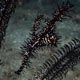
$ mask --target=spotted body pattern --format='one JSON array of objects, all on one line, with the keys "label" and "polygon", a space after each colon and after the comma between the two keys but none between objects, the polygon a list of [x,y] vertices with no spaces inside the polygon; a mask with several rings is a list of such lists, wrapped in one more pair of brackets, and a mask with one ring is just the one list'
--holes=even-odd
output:
[{"label": "spotted body pattern", "polygon": [[20,67],[15,73],[18,74],[20,74],[26,65],[29,65],[29,59],[35,55],[33,54],[37,52],[35,50],[42,47],[46,45],[52,45],[56,46],[58,42],[59,38],[55,33],[56,26],[55,26],[57,21],[61,21],[62,19],[66,14],[66,13],[70,11],[70,9],[74,6],[68,2],[65,4],[63,4],[60,8],[59,6],[59,10],[54,13],[53,19],[49,20],[44,28],[35,35],[32,39],[27,39],[29,40],[25,41],[25,46],[24,44],[22,48],[21,46],[22,50],[23,55],[24,53],[24,58]]},{"label": "spotted body pattern", "polygon": [[1,43],[4,38],[4,37],[6,34],[6,29],[10,18],[12,11],[13,13],[16,6],[17,0],[0,0],[0,46],[1,48]]},{"label": "spotted body pattern", "polygon": [[66,73],[67,73],[69,69],[73,69],[74,66],[79,62],[80,62],[80,40],[76,39],[73,39],[72,41],[67,44],[64,45],[64,47],[62,47],[55,52],[57,54],[52,55],[43,65],[37,74],[36,79],[32,79],[35,80],[39,80],[37,79],[42,80],[62,80],[64,75],[66,75]]},{"label": "spotted body pattern", "polygon": [[36,33],[40,27],[39,27],[41,24],[43,17],[43,15],[39,15],[39,17],[38,15],[36,19],[35,19],[32,31],[34,33],[31,34],[33,38],[34,37],[36,36]]}]

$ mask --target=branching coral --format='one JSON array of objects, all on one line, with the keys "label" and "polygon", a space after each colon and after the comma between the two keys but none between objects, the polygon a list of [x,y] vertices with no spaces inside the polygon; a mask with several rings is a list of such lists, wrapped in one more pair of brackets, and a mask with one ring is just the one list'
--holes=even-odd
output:
[{"label": "branching coral", "polygon": [[12,11],[13,13],[16,6],[17,0],[0,0],[0,48],[1,46],[2,40],[3,40],[6,33],[6,29],[10,18]]},{"label": "branching coral", "polygon": [[40,71],[39,71],[36,79],[33,80],[35,80],[39,79],[40,80],[62,80],[63,76],[66,75],[66,74],[70,68],[71,70],[79,61],[80,63],[80,40],[76,39],[73,39],[72,41],[67,44],[63,45],[65,46],[60,48],[62,49],[57,50],[56,53],[57,54],[55,54],[48,59],[43,65],[43,67],[41,67]]},{"label": "branching coral", "polygon": [[56,26],[56,22],[63,20],[62,19],[66,14],[66,13],[70,11],[73,6],[73,5],[68,2],[64,4],[63,3],[61,7],[59,7],[57,11],[54,11],[56,12],[52,15],[54,15],[52,19],[48,21],[45,27],[40,31],[39,31],[36,33],[37,28],[40,24],[41,20],[41,16],[37,18],[33,27],[34,27],[33,34],[32,32],[33,36],[32,34],[33,37],[29,39],[26,41],[25,40],[25,45],[24,45],[20,48],[22,48],[22,53],[24,54],[24,58],[20,67],[15,73],[18,74],[20,74],[26,65],[29,65],[29,59],[32,57],[34,57],[34,53],[36,53],[36,51],[35,50],[44,46],[48,45],[52,45],[56,46],[58,42],[59,38],[56,34],[55,32]]}]

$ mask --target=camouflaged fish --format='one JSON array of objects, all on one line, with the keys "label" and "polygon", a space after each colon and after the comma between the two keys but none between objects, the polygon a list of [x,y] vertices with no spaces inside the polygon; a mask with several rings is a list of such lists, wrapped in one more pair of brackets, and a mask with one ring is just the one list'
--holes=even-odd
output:
[{"label": "camouflaged fish", "polygon": [[14,73],[19,74],[20,74],[26,65],[28,66],[30,62],[29,58],[30,60],[30,58],[36,56],[33,54],[37,52],[35,51],[39,48],[43,47],[47,45],[47,46],[52,45],[57,46],[58,42],[60,37],[56,34],[55,29],[56,31],[56,22],[61,21],[62,21],[65,15],[67,15],[68,12],[71,11],[71,10],[73,6],[70,2],[67,1],[66,3],[63,3],[61,7],[58,7],[58,10],[55,11],[53,15],[53,18],[47,21],[46,26],[44,27],[39,31],[37,31],[38,27],[39,26],[41,22],[42,16],[38,16],[36,20],[35,21],[35,25],[34,23],[32,37],[31,38],[26,40],[24,45],[20,48],[22,48],[21,54],[22,53],[24,58],[23,59],[22,63],[19,69]]}]

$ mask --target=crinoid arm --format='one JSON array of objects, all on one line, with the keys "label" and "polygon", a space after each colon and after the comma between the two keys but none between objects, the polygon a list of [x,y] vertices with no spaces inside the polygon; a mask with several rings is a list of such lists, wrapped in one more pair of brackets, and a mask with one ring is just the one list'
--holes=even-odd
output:
[{"label": "crinoid arm", "polygon": [[[64,76],[65,76],[69,69],[71,69],[77,64],[78,64],[79,61],[80,63],[80,40],[76,39],[73,39],[72,41],[67,44],[66,44],[55,52],[55,54],[50,57],[43,65],[43,68],[42,66],[39,72],[38,70],[37,77],[38,79],[43,80],[62,80]],[[34,80],[36,80],[35,78]]]},{"label": "crinoid arm", "polygon": [[4,39],[4,37],[6,34],[6,29],[8,25],[9,20],[11,15],[14,11],[17,3],[17,0],[0,0],[0,46],[1,48],[1,44]]}]

